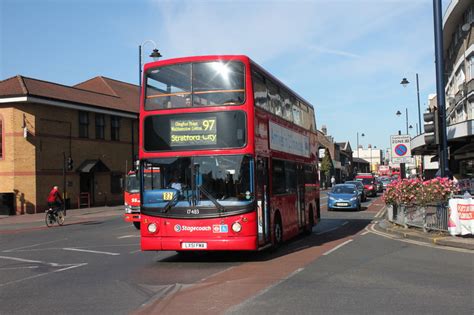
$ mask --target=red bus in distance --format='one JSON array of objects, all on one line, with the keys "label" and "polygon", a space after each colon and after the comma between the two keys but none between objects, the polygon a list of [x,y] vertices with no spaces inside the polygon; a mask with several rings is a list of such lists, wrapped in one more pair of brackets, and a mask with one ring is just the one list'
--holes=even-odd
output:
[{"label": "red bus in distance", "polygon": [[124,222],[130,222],[136,227],[134,228],[140,229],[140,190],[139,173],[130,170],[125,179],[124,200],[125,211],[124,216]]},{"label": "red bus in distance", "polygon": [[[134,170],[130,170],[125,179],[124,200],[124,204],[125,208],[124,219],[125,222],[130,222],[134,225],[136,229],[140,229],[141,216],[140,205],[140,172]],[[159,173],[159,169],[144,169],[144,187],[150,187],[155,181],[155,186],[160,180]]]},{"label": "red bus in distance", "polygon": [[172,250],[176,251],[217,250],[257,250],[272,246],[277,247],[284,241],[304,232],[311,233],[313,226],[319,221],[320,211],[316,125],[313,107],[302,98],[246,56],[203,56],[164,60],[146,64],[144,68],[144,82],[141,94],[139,156],[141,174],[146,169],[159,169],[159,180],[150,185],[141,184],[141,250]]}]

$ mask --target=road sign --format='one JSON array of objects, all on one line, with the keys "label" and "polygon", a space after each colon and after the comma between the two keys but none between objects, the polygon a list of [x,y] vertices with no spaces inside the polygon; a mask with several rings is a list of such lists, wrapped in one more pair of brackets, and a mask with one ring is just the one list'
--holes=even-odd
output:
[{"label": "road sign", "polygon": [[410,135],[391,135],[391,161],[393,164],[408,163],[412,162],[411,150],[410,139]]}]

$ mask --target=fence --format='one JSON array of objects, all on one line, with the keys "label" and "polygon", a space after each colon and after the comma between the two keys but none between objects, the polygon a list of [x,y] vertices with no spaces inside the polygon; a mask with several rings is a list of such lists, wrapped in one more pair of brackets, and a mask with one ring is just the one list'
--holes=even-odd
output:
[{"label": "fence", "polygon": [[407,227],[416,227],[421,228],[425,231],[434,230],[448,232],[448,203],[438,203],[436,204],[431,204],[423,206],[415,205],[390,205],[388,209],[388,219],[392,222]]}]

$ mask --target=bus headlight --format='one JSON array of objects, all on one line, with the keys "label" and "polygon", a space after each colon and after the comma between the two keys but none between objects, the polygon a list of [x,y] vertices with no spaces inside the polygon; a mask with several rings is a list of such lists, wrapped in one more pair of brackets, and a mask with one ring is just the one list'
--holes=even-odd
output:
[{"label": "bus headlight", "polygon": [[150,223],[148,226],[148,232],[152,233],[156,233],[157,229],[157,225],[154,223]]},{"label": "bus headlight", "polygon": [[242,229],[242,227],[240,223],[238,222],[236,222],[232,224],[232,230],[237,233],[239,233]]},{"label": "bus headlight", "polygon": [[132,209],[130,205],[126,204],[125,205],[125,213],[129,214],[132,213]]}]

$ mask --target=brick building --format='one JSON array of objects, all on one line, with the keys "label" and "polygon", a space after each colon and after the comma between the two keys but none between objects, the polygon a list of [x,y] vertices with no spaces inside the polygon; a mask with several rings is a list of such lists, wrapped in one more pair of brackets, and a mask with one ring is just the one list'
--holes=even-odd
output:
[{"label": "brick building", "polygon": [[[73,86],[67,86],[21,76],[16,76],[0,82],[0,214],[17,214],[43,212],[46,206],[46,197],[52,185],[59,185],[61,192],[66,188],[67,203],[73,208],[78,206],[78,198],[81,194],[90,198],[91,205],[109,205],[123,203],[122,182],[124,174],[130,167],[137,152],[138,140],[138,125],[139,93],[138,86],[99,76]],[[72,159],[72,167],[68,170],[66,161]],[[13,209],[6,206],[13,198]]]}]

